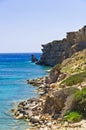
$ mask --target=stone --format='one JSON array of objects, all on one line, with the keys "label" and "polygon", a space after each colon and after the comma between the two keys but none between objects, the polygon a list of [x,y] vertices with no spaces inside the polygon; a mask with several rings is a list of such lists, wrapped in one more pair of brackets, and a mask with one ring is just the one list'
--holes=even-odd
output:
[{"label": "stone", "polygon": [[64,125],[66,127],[68,127],[69,123],[68,125],[68,122],[65,122]]},{"label": "stone", "polygon": [[30,123],[31,121],[34,125],[34,123],[39,123],[40,119],[40,116],[32,116],[30,119]]},{"label": "stone", "polygon": [[31,61],[36,63],[38,60],[32,53]]},{"label": "stone", "polygon": [[23,119],[23,117],[24,117],[22,113],[20,113],[17,117],[16,115],[16,119]]},{"label": "stone", "polygon": [[41,87],[39,86],[45,83],[45,77],[43,77],[35,79],[27,80],[27,83],[33,85],[34,86]]},{"label": "stone", "polygon": [[31,110],[27,111],[26,112],[27,118],[29,115],[29,118],[33,116],[33,114]]},{"label": "stone", "polygon": [[47,126],[51,127],[53,125],[51,124],[53,123],[49,122],[48,121]]}]

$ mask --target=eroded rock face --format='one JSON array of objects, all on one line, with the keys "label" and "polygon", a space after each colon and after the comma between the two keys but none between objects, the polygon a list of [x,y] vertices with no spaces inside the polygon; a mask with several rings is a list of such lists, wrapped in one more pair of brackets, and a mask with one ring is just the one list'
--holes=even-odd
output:
[{"label": "eroded rock face", "polygon": [[62,73],[61,70],[61,65],[59,65],[61,64],[57,65],[51,69],[50,74],[49,72],[48,78],[47,76],[45,81],[47,84],[51,84],[57,82],[58,82],[64,79],[67,75],[66,73]]},{"label": "eroded rock face", "polygon": [[56,82],[58,78],[61,73],[60,70],[53,70],[53,68],[50,72],[49,76],[46,78],[46,83],[51,84],[51,83],[55,83]]},{"label": "eroded rock face", "polygon": [[83,27],[83,28],[78,31],[74,32],[69,32],[67,33],[67,37],[65,39],[57,41],[53,41],[44,45],[41,46],[43,47],[42,52],[43,52],[40,59],[37,63],[38,64],[42,65],[46,65],[53,66],[60,63],[65,59],[70,57],[73,54],[78,51],[80,51],[86,48],[86,26]]},{"label": "eroded rock face", "polygon": [[[72,101],[72,97],[71,100],[69,96],[73,94],[76,90],[76,88],[64,88],[66,89],[62,89],[58,91],[56,91],[53,93],[51,94],[53,95],[48,95],[45,102],[43,109],[43,113],[48,113],[54,117],[56,118],[56,115],[58,118],[58,116],[63,114],[63,112],[65,112],[68,108],[69,110],[70,105],[71,107]],[[69,97],[71,105],[70,103],[68,107],[66,104],[65,103],[67,100],[67,104],[69,100],[67,98]],[[66,107],[64,106],[66,105]]]},{"label": "eroded rock face", "polygon": [[69,52],[65,51],[68,49],[69,51],[70,45],[66,42],[68,41],[62,40],[64,41],[54,41],[50,43],[43,45],[42,44],[43,50],[42,48],[43,54],[41,55],[40,62],[39,60],[38,64],[47,65],[53,66],[57,64],[57,63],[61,63],[65,58],[66,57],[70,56],[69,55]]}]

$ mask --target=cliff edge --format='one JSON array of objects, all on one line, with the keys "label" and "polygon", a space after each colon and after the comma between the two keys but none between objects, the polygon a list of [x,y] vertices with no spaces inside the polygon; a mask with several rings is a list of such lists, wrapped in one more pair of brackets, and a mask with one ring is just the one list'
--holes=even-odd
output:
[{"label": "cliff edge", "polygon": [[71,55],[75,53],[76,52],[80,51],[86,48],[86,26],[84,26],[84,27],[75,32],[67,32],[67,35],[65,39],[60,40],[56,40],[41,46],[44,48],[42,48],[42,52],[43,52],[41,56],[39,62],[38,60],[37,64],[44,65],[53,66],[60,63],[65,59],[71,57]]}]

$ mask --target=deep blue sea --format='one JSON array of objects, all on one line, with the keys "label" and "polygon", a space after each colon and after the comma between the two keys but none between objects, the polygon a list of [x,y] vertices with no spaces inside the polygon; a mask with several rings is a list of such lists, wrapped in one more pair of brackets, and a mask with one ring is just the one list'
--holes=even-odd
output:
[{"label": "deep blue sea", "polygon": [[[16,104],[20,101],[34,97],[38,96],[36,92],[36,88],[28,84],[27,84],[26,80],[44,76],[47,75],[46,70],[49,68],[47,67],[41,66],[31,62],[31,54],[33,53],[18,54],[19,53],[15,54],[0,54],[0,130],[27,130],[25,129],[29,128],[28,123],[22,120],[15,120],[11,114],[10,111],[12,108],[15,108]],[[40,53],[35,53],[35,55],[38,59],[40,57]]]}]

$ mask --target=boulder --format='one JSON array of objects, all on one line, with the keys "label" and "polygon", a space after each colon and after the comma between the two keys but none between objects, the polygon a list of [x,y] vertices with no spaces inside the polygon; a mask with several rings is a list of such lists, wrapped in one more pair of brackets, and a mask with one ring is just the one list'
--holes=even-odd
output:
[{"label": "boulder", "polygon": [[35,79],[27,80],[27,83],[32,85],[35,86],[39,87],[39,86],[44,84],[45,80],[45,77],[43,77]]},{"label": "boulder", "polygon": [[30,118],[30,122],[34,124],[35,123],[39,123],[40,119],[40,117],[38,116],[33,116]]}]

